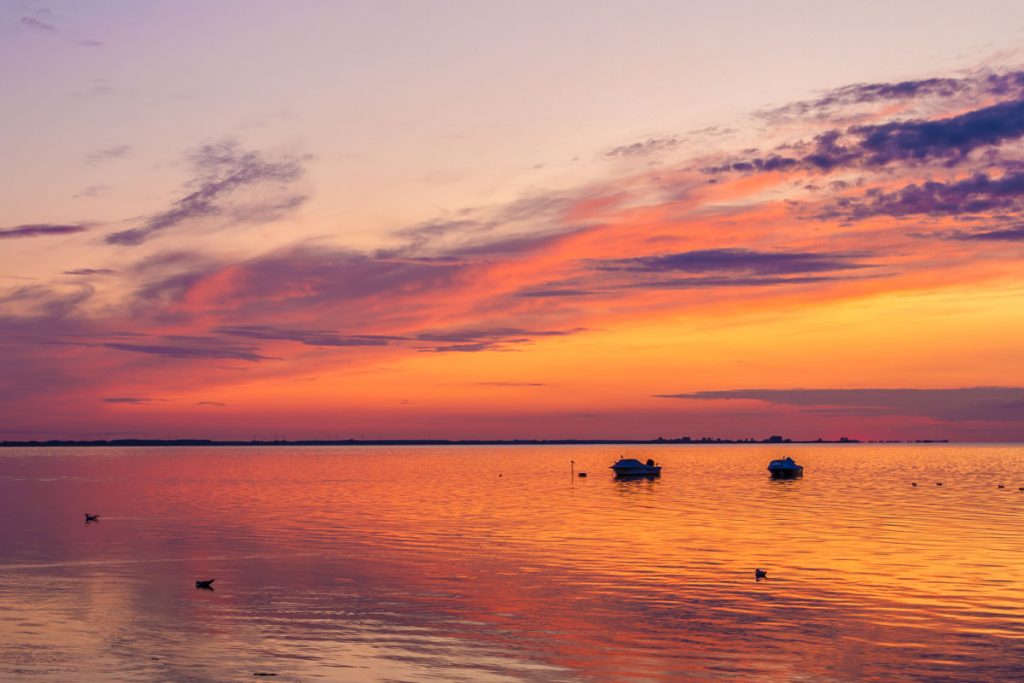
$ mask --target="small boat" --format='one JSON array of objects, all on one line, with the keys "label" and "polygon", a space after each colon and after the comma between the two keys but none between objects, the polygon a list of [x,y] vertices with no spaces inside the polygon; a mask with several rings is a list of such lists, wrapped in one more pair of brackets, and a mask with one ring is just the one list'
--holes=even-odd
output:
[{"label": "small boat", "polygon": [[785,457],[787,458],[772,460],[769,464],[767,468],[773,478],[794,478],[802,475],[803,471],[803,466],[799,465],[790,457]]},{"label": "small boat", "polygon": [[641,477],[639,476],[653,477],[660,476],[661,470],[661,466],[656,464],[653,459],[649,459],[644,463],[636,459],[630,458],[623,458],[610,467],[614,470],[617,477]]}]

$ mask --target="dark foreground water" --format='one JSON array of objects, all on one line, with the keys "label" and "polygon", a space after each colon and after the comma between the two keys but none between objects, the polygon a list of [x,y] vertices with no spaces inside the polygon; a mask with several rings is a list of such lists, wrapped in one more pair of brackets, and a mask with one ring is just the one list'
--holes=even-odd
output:
[{"label": "dark foreground water", "polygon": [[[560,447],[0,449],[0,680],[59,681],[1009,681],[1024,678],[1024,491],[1024,447],[929,445],[800,446]],[[666,466],[661,480],[616,482],[607,468],[620,454],[655,457]],[[803,480],[773,483],[764,469],[768,459],[790,453],[807,468]],[[194,581],[216,577],[215,591],[196,590]],[[570,458],[591,476],[571,478]],[[768,568],[769,580],[754,582],[754,567]],[[99,523],[83,524],[86,511],[102,514]]]}]

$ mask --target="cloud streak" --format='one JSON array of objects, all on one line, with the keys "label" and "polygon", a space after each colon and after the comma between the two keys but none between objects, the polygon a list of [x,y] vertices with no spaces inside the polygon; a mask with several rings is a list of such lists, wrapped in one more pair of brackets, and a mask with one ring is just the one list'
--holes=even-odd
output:
[{"label": "cloud streak", "polygon": [[262,340],[280,340],[297,342],[308,346],[335,347],[385,346],[394,341],[405,339],[401,337],[377,335],[360,335],[344,336],[332,331],[317,330],[292,329],[262,325],[260,326],[226,327],[215,328],[216,333]]},{"label": "cloud streak", "polygon": [[21,26],[37,31],[50,32],[55,32],[57,31],[56,27],[51,24],[42,21],[34,17],[26,16],[20,18],[18,22]]},{"label": "cloud streak", "polygon": [[662,137],[652,137],[645,140],[615,147],[608,151],[605,156],[610,158],[639,157],[648,156],[660,152],[671,150],[679,145],[679,140],[674,136],[666,136]]},{"label": "cloud streak", "polygon": [[886,388],[866,389],[751,389],[716,391],[701,391],[690,393],[656,395],[657,398],[716,401],[755,400],[777,405],[819,410],[830,409],[840,415],[876,416],[881,415],[906,415],[926,417],[943,421],[984,421],[1003,422],[1024,420],[1024,387],[967,387],[939,389]]},{"label": "cloud streak", "polygon": [[972,99],[982,99],[986,96],[1013,96],[1024,90],[1024,72],[1018,71],[1002,72],[977,72],[961,78],[951,78],[945,77],[907,80],[898,82],[864,83],[847,85],[827,91],[819,98],[794,102],[777,108],[761,112],[760,116],[770,121],[795,117],[835,115],[836,110],[858,105],[886,103],[897,101],[940,99],[944,100],[968,97]]},{"label": "cloud streak", "polygon": [[887,192],[876,190],[867,192],[863,196],[836,200],[830,207],[818,214],[818,218],[839,218],[856,221],[882,216],[901,217],[918,215],[937,216],[958,216],[999,212],[1018,212],[1024,209],[1024,171],[1014,171],[996,177],[981,172],[960,180],[911,183],[895,191]]},{"label": "cloud streak", "polygon": [[1018,225],[1011,227],[970,233],[961,231],[955,231],[944,235],[948,239],[967,241],[996,242],[1013,242],[1020,241],[1024,242],[1024,225]]},{"label": "cloud streak", "polygon": [[63,271],[63,274],[68,275],[82,276],[97,275],[107,275],[114,274],[116,271],[109,269],[81,268]]},{"label": "cloud streak", "polygon": [[255,351],[252,347],[235,346],[222,344],[217,340],[210,340],[214,344],[196,345],[149,344],[114,342],[101,343],[103,347],[115,350],[185,360],[231,359],[255,362],[273,359]]},{"label": "cloud streak", "polygon": [[4,229],[0,229],[0,239],[13,239],[46,236],[75,234],[86,231],[89,228],[83,224],[26,224]]},{"label": "cloud streak", "polygon": [[118,159],[126,156],[134,150],[133,146],[125,144],[123,145],[116,145],[103,148],[91,152],[84,157],[83,162],[88,165],[93,166]]},{"label": "cloud streak", "polygon": [[841,254],[825,254],[802,252],[765,252],[739,248],[699,250],[661,255],[599,261],[595,264],[600,269],[650,273],[682,272],[697,273],[732,271],[748,272],[760,275],[787,275],[799,273],[813,273],[870,267],[851,260],[857,255]]},{"label": "cloud streak", "polygon": [[245,203],[241,202],[232,207],[228,202],[243,190],[287,186],[302,177],[304,169],[299,158],[289,157],[278,160],[270,160],[261,152],[243,150],[236,141],[228,140],[202,146],[189,157],[197,177],[191,183],[198,187],[180,199],[168,210],[152,215],[139,227],[113,233],[106,237],[107,243],[125,246],[134,246],[149,240],[157,234],[186,224],[192,221],[234,212],[234,220],[270,219],[299,206],[303,200],[302,196],[291,194],[279,199]]},{"label": "cloud streak", "polygon": [[[1024,137],[1024,102],[1021,91],[1024,87],[1024,73],[1016,72],[1008,75],[998,82],[1001,88],[989,88],[1014,98],[944,118],[896,120],[882,123],[864,124],[821,132],[811,141],[785,145],[771,154],[734,159],[724,164],[706,167],[705,172],[715,174],[728,172],[759,173],[800,169],[812,172],[828,172],[843,168],[879,168],[897,163],[910,164],[938,163],[950,167],[964,163],[975,150],[996,148]],[[935,79],[930,87],[918,82],[921,92],[934,93],[944,89],[951,94],[965,87],[964,82]],[[909,98],[916,91],[909,82],[902,87],[892,86]],[[870,92],[880,97],[885,88],[880,84],[863,92],[870,102]],[[836,103],[847,98],[837,96]]]}]

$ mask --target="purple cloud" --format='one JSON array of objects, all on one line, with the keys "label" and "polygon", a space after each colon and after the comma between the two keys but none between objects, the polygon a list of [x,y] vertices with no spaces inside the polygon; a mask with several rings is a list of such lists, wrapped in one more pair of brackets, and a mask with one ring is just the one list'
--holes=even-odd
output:
[{"label": "purple cloud", "polygon": [[279,340],[292,341],[311,346],[336,347],[382,346],[405,338],[401,337],[378,335],[356,335],[344,336],[332,331],[320,330],[292,329],[262,325],[227,327],[216,328],[214,332],[235,336],[264,340]]},{"label": "purple cloud", "polygon": [[590,296],[599,293],[593,290],[568,288],[527,288],[515,294],[520,297],[533,298],[549,298]]},{"label": "purple cloud", "polygon": [[32,317],[56,319],[62,318],[68,315],[93,296],[95,289],[91,285],[84,283],[77,283],[74,288],[65,288],[56,289],[43,285],[30,285],[17,288],[0,296],[0,305],[11,305],[21,309]]},{"label": "purple cloud", "polygon": [[1012,227],[1000,229],[969,233],[961,231],[955,231],[944,235],[949,239],[968,241],[1024,241],[1024,224],[1019,224]]},{"label": "purple cloud", "polygon": [[509,327],[493,327],[418,333],[412,338],[418,341],[433,342],[443,344],[416,349],[421,352],[442,353],[454,352],[461,353],[487,351],[491,350],[506,351],[505,345],[531,343],[536,337],[552,337],[572,335],[586,330],[586,328],[575,328],[559,330],[544,330]]},{"label": "purple cloud", "polygon": [[63,274],[68,275],[84,276],[93,275],[105,275],[114,274],[116,271],[109,269],[80,268],[71,270],[63,271]]},{"label": "purple cloud", "polygon": [[[743,158],[703,169],[709,173],[736,172],[744,173],[780,171],[796,168],[826,172],[841,167],[881,167],[895,162],[910,163],[940,161],[949,167],[961,163],[975,149],[996,147],[1024,137],[1024,71],[1010,74],[990,75],[971,85],[976,95],[1014,95],[1011,99],[943,119],[916,119],[850,127],[844,130],[831,130],[818,135],[813,141],[787,145],[784,150],[763,156]],[[871,101],[889,94],[905,97],[941,92],[954,93],[968,90],[966,82],[947,79],[933,79],[900,84],[860,86],[836,96],[836,102],[857,96],[865,98],[857,101]]]},{"label": "purple cloud", "polygon": [[546,337],[571,335],[585,330],[585,328],[576,328],[561,330],[540,330],[510,327],[495,327],[493,328],[481,328],[465,329],[437,332],[426,332],[415,335],[416,340],[425,341],[448,342],[475,342],[496,339],[506,342],[521,342],[528,341],[535,337]]},{"label": "purple cloud", "polygon": [[448,353],[452,352],[459,353],[469,353],[493,350],[500,350],[500,345],[493,342],[477,342],[473,343],[455,344],[444,346],[436,346],[417,349],[419,352],[432,353]]},{"label": "purple cloud", "polygon": [[34,30],[52,32],[57,31],[56,27],[33,17],[26,16],[20,18],[18,23],[23,26]]},{"label": "purple cloud", "polygon": [[1009,101],[942,120],[894,122],[878,125],[852,127],[849,132],[863,137],[859,143],[865,164],[873,166],[885,165],[893,161],[911,161],[944,160],[948,163],[956,162],[978,147],[998,145],[1006,141],[1019,139],[1024,133],[1024,101]]},{"label": "purple cloud", "polygon": [[75,198],[87,197],[91,198],[98,197],[107,193],[112,189],[110,185],[93,185],[85,188],[80,192],[71,197]]},{"label": "purple cloud", "polygon": [[[189,157],[197,176],[193,182],[198,188],[175,202],[172,208],[149,217],[141,227],[113,233],[106,237],[107,243],[130,246],[141,244],[157,233],[173,228],[195,219],[205,218],[229,212],[229,201],[233,194],[243,189],[255,188],[265,184],[287,185],[299,179],[305,172],[298,158],[288,158],[278,161],[267,160],[261,152],[242,150],[237,142],[229,140],[203,146]],[[304,201],[302,197],[293,195],[277,201],[269,201],[233,207],[235,220],[252,220],[259,215],[276,217],[283,211],[294,208]]]},{"label": "purple cloud", "polygon": [[652,280],[629,283],[617,286],[618,289],[697,289],[727,287],[760,287],[784,285],[816,284],[826,282],[850,280],[850,277],[820,276],[793,276],[791,277],[695,277]]},{"label": "purple cloud", "polygon": [[659,398],[702,400],[756,400],[778,405],[796,406],[802,408],[839,410],[842,415],[909,415],[927,417],[944,421],[1018,421],[1024,418],[1024,387],[969,387],[942,389],[911,389],[903,388],[881,389],[755,389],[716,391],[701,391],[690,393],[655,395]]},{"label": "purple cloud", "polygon": [[144,405],[152,402],[155,400],[150,398],[128,397],[107,397],[101,399],[103,402],[117,404]]},{"label": "purple cloud", "polygon": [[980,72],[961,78],[935,78],[912,80],[893,83],[866,83],[854,84],[830,90],[817,99],[794,102],[759,114],[764,118],[771,120],[793,116],[828,115],[838,108],[861,104],[927,98],[947,99],[967,94],[1004,96],[1021,92],[1024,88],[1024,71],[1011,71],[1002,73]]},{"label": "purple cloud", "polygon": [[605,156],[610,158],[639,157],[646,156],[674,148],[679,145],[679,140],[674,136],[664,136],[662,137],[653,137],[643,141],[636,142],[626,145],[618,146],[608,151]]},{"label": "purple cloud", "polygon": [[910,184],[893,192],[872,190],[857,198],[844,197],[838,200],[830,207],[815,217],[822,218],[842,218],[850,220],[861,220],[878,216],[889,216],[898,217],[916,215],[949,216],[997,211],[1012,212],[1024,209],[1024,171],[1012,171],[995,178],[983,173],[978,173],[968,178],[948,182],[930,181],[919,184]]},{"label": "purple cloud", "polygon": [[208,339],[204,345],[144,344],[113,342],[102,343],[101,346],[116,350],[153,355],[179,359],[233,359],[254,362],[273,359],[271,357],[259,354],[251,347],[229,345],[214,339]]},{"label": "purple cloud", "polygon": [[121,158],[127,155],[134,149],[132,145],[125,144],[106,147],[91,152],[84,157],[83,162],[89,165],[96,165]]},{"label": "purple cloud", "polygon": [[598,261],[594,264],[598,269],[650,273],[685,272],[694,273],[717,272],[748,272],[760,275],[785,275],[805,273],[814,273],[871,267],[851,261],[858,255],[846,254],[827,254],[804,252],[764,252],[735,248],[699,250],[670,254]]},{"label": "purple cloud", "polygon": [[0,239],[6,239],[43,236],[71,234],[82,232],[88,229],[87,226],[80,224],[25,224],[6,229],[0,229]]}]

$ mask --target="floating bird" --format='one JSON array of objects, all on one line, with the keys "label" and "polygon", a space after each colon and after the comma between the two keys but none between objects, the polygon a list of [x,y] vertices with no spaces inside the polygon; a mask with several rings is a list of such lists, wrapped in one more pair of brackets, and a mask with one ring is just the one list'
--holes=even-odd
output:
[{"label": "floating bird", "polygon": [[1024,487],[1019,487],[1018,490],[1020,491],[1024,491]]},{"label": "floating bird", "polygon": [[999,484],[998,487],[1000,489],[1001,489],[1005,488],[1003,484]]},{"label": "floating bird", "polygon": [[767,571],[759,568],[755,568],[755,580],[767,579]]},{"label": "floating bird", "polygon": [[912,482],[912,487],[916,487],[917,485],[917,483],[916,482]]},{"label": "floating bird", "polygon": [[97,514],[84,513],[85,521],[87,523],[95,522],[99,520],[99,515]]},{"label": "floating bird", "polygon": [[198,580],[194,583],[197,589],[203,589],[214,590],[212,585],[215,579],[210,579],[208,580]]},{"label": "floating bird", "polygon": [[941,482],[936,482],[936,486],[942,487],[941,486],[944,484]]},{"label": "floating bird", "polygon": [[579,472],[577,476],[580,478],[585,478],[588,476],[586,472]]}]

